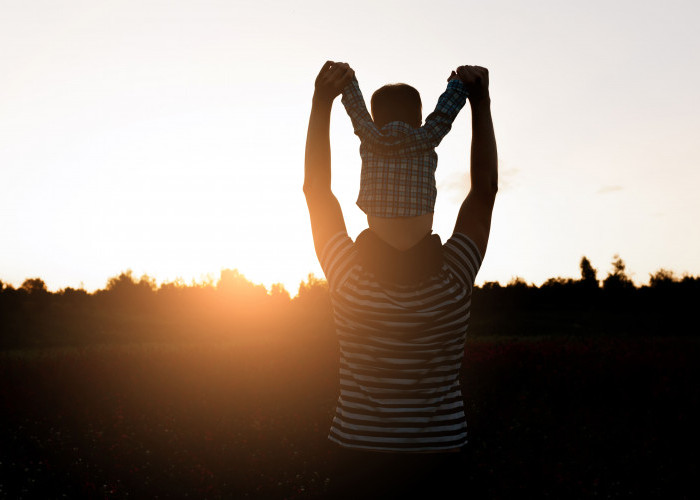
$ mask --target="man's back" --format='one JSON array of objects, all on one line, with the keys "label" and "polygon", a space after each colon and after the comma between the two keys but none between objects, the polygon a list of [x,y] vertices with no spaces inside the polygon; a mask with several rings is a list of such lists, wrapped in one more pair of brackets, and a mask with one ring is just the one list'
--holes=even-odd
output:
[{"label": "man's back", "polygon": [[[345,233],[338,233],[328,244],[321,261],[330,286],[336,329],[340,345],[340,393],[329,439],[347,447],[383,451],[428,451],[457,449],[466,443],[466,421],[459,377],[464,351],[473,282],[481,261],[480,253],[468,237],[457,233],[442,246],[436,241],[424,240],[425,245],[438,244],[431,259],[439,258],[437,270],[411,284],[394,284],[381,276],[386,265],[373,266],[363,258],[360,238],[354,244]],[[429,254],[418,249],[402,264],[407,270],[414,267]],[[405,253],[384,249],[394,261],[403,258]]]},{"label": "man's back", "polygon": [[[304,192],[309,210],[315,250],[328,279],[343,359],[338,414],[329,437],[337,436],[327,459],[333,461],[328,498],[385,498],[398,495],[440,498],[461,493],[463,472],[470,467],[464,463],[465,421],[462,401],[446,402],[455,395],[453,381],[458,380],[457,359],[461,363],[473,281],[488,244],[493,206],[497,190],[497,151],[491,116],[488,69],[476,66],[461,66],[452,74],[461,80],[468,91],[472,115],[471,188],[459,211],[453,235],[444,245],[434,244],[436,236],[427,236],[413,248],[400,253],[394,246],[379,252],[365,252],[349,239],[341,208],[331,188],[330,120],[333,101],[352,80],[355,73],[346,63],[326,62],[316,78],[308,131],[305,158]],[[385,272],[400,286],[388,286],[376,276]],[[406,289],[405,278],[419,273],[417,284]],[[383,255],[372,269],[365,256]],[[405,453],[410,450],[431,451],[435,453]],[[370,453],[382,449],[396,453]],[[433,361],[445,358],[441,365]]]}]

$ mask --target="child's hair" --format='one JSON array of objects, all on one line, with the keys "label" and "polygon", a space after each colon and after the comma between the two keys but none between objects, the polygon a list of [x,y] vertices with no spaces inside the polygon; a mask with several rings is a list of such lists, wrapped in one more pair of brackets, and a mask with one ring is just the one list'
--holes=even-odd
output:
[{"label": "child's hair", "polygon": [[371,98],[371,110],[374,123],[379,129],[388,123],[395,121],[400,121],[405,122],[415,128],[421,127],[422,118],[422,105],[420,95],[416,89],[409,85],[401,83],[389,84],[382,87],[375,91]]}]

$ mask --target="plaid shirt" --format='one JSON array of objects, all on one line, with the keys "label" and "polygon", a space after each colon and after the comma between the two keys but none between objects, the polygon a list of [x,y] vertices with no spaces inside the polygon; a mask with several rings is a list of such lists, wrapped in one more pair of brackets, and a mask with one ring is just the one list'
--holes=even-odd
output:
[{"label": "plaid shirt", "polygon": [[424,125],[415,129],[403,121],[390,122],[379,130],[367,110],[357,79],[353,80],[343,91],[342,101],[351,120],[356,134],[361,140],[360,152],[362,163],[360,191],[357,204],[366,214],[381,217],[411,217],[433,212],[437,193],[435,175],[437,156],[435,149],[451,128],[452,123],[465,103],[468,95],[464,84],[458,79],[449,81],[446,90],[439,98],[435,111],[428,115]]}]

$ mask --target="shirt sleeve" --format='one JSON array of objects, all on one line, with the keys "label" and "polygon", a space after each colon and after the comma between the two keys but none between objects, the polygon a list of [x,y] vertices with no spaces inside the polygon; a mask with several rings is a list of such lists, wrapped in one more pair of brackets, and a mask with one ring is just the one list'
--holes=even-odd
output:
[{"label": "shirt sleeve", "polygon": [[469,288],[473,288],[475,279],[482,262],[482,257],[478,249],[472,240],[464,234],[455,232],[452,236],[443,246],[443,252],[447,266],[451,269],[462,283]]},{"label": "shirt sleeve", "polygon": [[456,117],[465,104],[468,94],[466,87],[461,80],[456,79],[448,82],[446,90],[439,98],[435,109],[426,119],[425,123],[417,132],[416,141],[431,149],[436,148],[448,132],[449,132]]},{"label": "shirt sleeve", "polygon": [[376,149],[387,155],[415,155],[436,148],[451,129],[454,120],[465,104],[468,94],[465,84],[457,79],[449,81],[446,89],[438,100],[435,110],[427,117],[424,125],[406,134],[383,133],[374,123],[368,111],[357,80],[355,77],[343,90],[341,100],[352,122],[355,134],[359,137],[363,145],[372,149]]},{"label": "shirt sleeve", "polygon": [[352,267],[352,263],[356,252],[352,241],[346,232],[340,232],[329,239],[320,255],[320,263],[325,276],[331,290],[336,288],[344,282]]},{"label": "shirt sleeve", "polygon": [[362,94],[357,79],[353,77],[353,80],[343,89],[341,100],[351,120],[355,134],[359,137],[362,142],[382,142],[383,136],[373,121],[368,111]]}]

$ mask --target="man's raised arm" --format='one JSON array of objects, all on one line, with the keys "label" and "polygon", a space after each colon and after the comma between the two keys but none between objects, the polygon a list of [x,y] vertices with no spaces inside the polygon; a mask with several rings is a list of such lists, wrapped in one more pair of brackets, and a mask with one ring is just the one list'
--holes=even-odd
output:
[{"label": "man's raised arm", "polygon": [[488,242],[493,208],[498,187],[498,167],[496,142],[491,113],[489,87],[489,75],[487,69],[479,66],[461,66],[457,71],[457,75],[467,88],[472,116],[471,171],[471,188],[460,209],[455,228],[455,232],[466,234],[474,241],[483,258]]},{"label": "man's raised arm", "polygon": [[331,190],[330,118],[333,101],[340,94],[340,90],[349,82],[353,75],[351,68],[346,64],[327,61],[322,68],[316,79],[306,143],[304,184],[303,188],[309,210],[316,253],[319,258],[328,240],[338,232],[346,230],[342,212],[338,202]]}]

